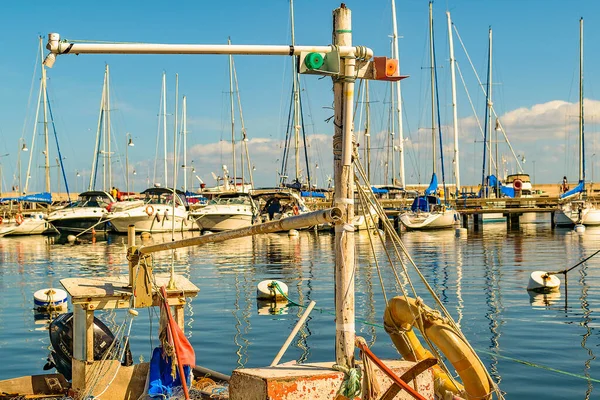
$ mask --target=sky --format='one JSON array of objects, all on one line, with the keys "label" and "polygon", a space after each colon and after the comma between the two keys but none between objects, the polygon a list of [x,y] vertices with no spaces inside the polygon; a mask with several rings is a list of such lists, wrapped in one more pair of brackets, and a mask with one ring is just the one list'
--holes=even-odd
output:
[{"label": "sky", "polygon": [[[485,85],[488,55],[488,28],[493,30],[492,73],[492,102],[511,144],[534,183],[559,183],[565,174],[571,182],[578,179],[577,130],[578,118],[579,18],[585,19],[584,106],[585,112],[586,180],[600,180],[596,156],[599,150],[598,127],[600,112],[597,38],[600,34],[600,3],[580,0],[446,0],[433,3],[437,71],[446,181],[453,182],[453,141],[448,36],[446,11],[450,11],[458,34],[454,33],[455,57],[458,65],[457,102],[461,181],[464,186],[481,183],[483,144],[477,121],[484,122],[485,97],[473,71]],[[168,166],[172,171],[175,100],[175,73],[179,78],[179,107],[184,94],[187,99],[187,166],[188,188],[197,189],[201,180],[211,187],[215,182],[211,174],[222,175],[222,164],[232,171],[230,130],[228,57],[222,56],[170,55],[60,55],[52,69],[47,69],[49,98],[57,138],[50,123],[51,191],[65,191],[56,161],[58,140],[69,189],[78,193],[89,185],[105,66],[110,66],[113,185],[125,190],[125,164],[129,164],[130,190],[140,191],[163,179],[162,133],[159,129],[162,73],[167,77]],[[156,1],[127,1],[79,2],[67,0],[59,3],[6,2],[0,17],[3,52],[0,62],[0,138],[1,192],[24,183],[31,154],[29,193],[44,189],[42,118],[34,119],[40,80],[39,37],[55,31],[64,39],[93,41],[222,44],[230,37],[235,44],[290,44],[289,0],[209,2],[205,1],[182,1],[169,5]],[[235,66],[255,186],[274,186],[280,173],[291,88],[291,58],[271,56],[235,56]],[[424,0],[397,0],[397,14],[401,73],[410,77],[402,81],[406,184],[428,184],[432,168],[428,2]],[[325,187],[332,174],[332,80],[308,75],[301,77],[303,106],[313,184]],[[352,12],[353,44],[371,47],[376,55],[390,56],[391,0],[347,1]],[[294,1],[297,45],[326,45],[331,43],[331,14],[340,2],[327,0]],[[373,183],[384,183],[385,144],[389,134],[390,85],[384,81],[370,83]],[[517,165],[502,136],[498,142],[499,175],[517,172]],[[363,150],[364,111],[357,84],[356,134]],[[237,103],[235,117],[237,139],[241,137]],[[96,179],[96,188],[103,188],[101,172]],[[289,162],[288,175],[293,177],[293,159]],[[136,144],[126,149],[128,137]],[[30,152],[19,151],[25,142]],[[31,147],[36,124],[35,147]],[[398,173],[396,152],[394,172]]]}]

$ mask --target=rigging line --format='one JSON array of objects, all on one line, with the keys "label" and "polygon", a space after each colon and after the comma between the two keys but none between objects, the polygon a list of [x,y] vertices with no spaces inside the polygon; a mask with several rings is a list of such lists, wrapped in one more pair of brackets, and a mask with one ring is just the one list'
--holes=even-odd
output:
[{"label": "rigging line", "polygon": [[[498,123],[501,131],[506,142],[510,149],[512,154],[516,161],[518,167],[522,172],[523,168],[510,142],[502,125],[499,120],[499,117],[495,110],[492,104],[490,108],[494,117],[498,119]],[[459,40],[467,58],[471,66],[480,87],[485,96],[486,94],[481,81],[477,73],[473,64],[460,35],[457,28],[453,22],[453,26]],[[494,162],[494,168],[495,166],[495,161]]]},{"label": "rigging line", "polygon": [[[41,59],[41,51],[36,51],[36,57],[34,65],[34,69],[31,81],[29,94],[27,104],[27,111],[30,108],[34,89],[35,83],[35,76],[36,78],[38,64],[42,64],[38,61]],[[25,119],[23,124],[21,138],[24,138],[26,131],[29,118],[29,114],[26,114]],[[41,48],[42,46],[42,36],[39,37],[40,43]]]},{"label": "rigging line", "polygon": [[283,184],[283,176],[287,175],[287,162],[289,153],[289,149],[291,138],[291,125],[293,102],[293,91],[291,95],[291,100],[289,104],[288,119],[287,119],[285,139],[284,140],[284,150],[282,158],[282,162],[280,171],[279,182],[280,185]]},{"label": "rigging line", "polygon": [[157,182],[156,178],[157,170],[157,164],[159,148],[160,136],[161,136],[160,131],[161,133],[161,113],[163,101],[162,91],[162,87],[161,89],[161,93],[159,102],[159,106],[157,124],[157,128],[156,141],[155,152],[154,165],[153,178],[152,182],[153,184]]},{"label": "rigging line", "polygon": [[[313,136],[316,134],[314,128],[315,124],[314,122],[312,108],[310,98],[308,94],[308,89],[305,85],[303,90],[306,94],[305,98],[306,98],[307,105],[310,122],[309,126],[313,127],[311,128]],[[316,149],[316,155],[318,163],[323,164],[323,158],[320,151],[320,146],[316,146],[315,151]],[[321,170],[321,178],[324,183],[325,180],[325,175],[322,168]],[[300,83],[303,79],[306,83],[306,80],[301,76],[299,77],[301,78]],[[317,179],[319,178],[317,175]]]},{"label": "rigging line", "polygon": [[[248,139],[243,116],[242,107],[237,75],[237,72],[233,58],[232,59],[232,64],[237,98],[238,108],[240,119],[241,132],[242,136],[242,145],[244,149],[250,180],[250,184],[252,189],[254,188],[253,176],[250,157],[248,147]],[[242,161],[241,169],[242,167],[242,177],[243,179],[243,174],[244,166]],[[244,183],[242,179],[242,192]],[[243,161],[243,154],[242,159]]]},{"label": "rigging line", "polygon": [[63,179],[65,184],[69,204],[71,204],[69,188],[64,167],[64,165],[58,140],[55,124],[50,102],[47,91],[46,93],[46,97],[48,105],[48,108],[53,129],[56,144],[60,167],[62,172]]},{"label": "rigging line", "polygon": [[[444,192],[444,202],[448,204],[448,196],[446,188],[445,179],[445,172],[443,152],[442,133],[442,129],[440,111],[439,91],[438,86],[438,78],[436,64],[435,40],[434,42],[432,38],[433,54],[433,64],[435,79],[435,88],[436,102],[437,114],[438,128],[440,151],[441,169],[442,181],[442,185]],[[432,27],[432,36],[433,34],[433,25]]]},{"label": "rigging line", "polygon": [[[311,189],[311,180],[309,159],[307,141],[305,126],[304,121],[304,117],[302,105],[302,96],[299,94],[298,98],[300,115],[299,118],[301,125],[303,139],[306,168],[308,182],[308,186],[309,192]],[[298,84],[299,86],[299,79]]]},{"label": "rigging line", "polygon": [[[367,222],[367,228],[368,234],[372,255],[374,259],[376,268],[380,283],[385,304],[388,304],[388,299],[383,279],[377,258],[374,246],[371,229],[369,227]],[[357,184],[359,198],[363,207],[363,212],[365,219],[367,218],[365,205],[367,203],[364,198],[364,192],[360,186],[360,182],[355,175],[355,181]],[[375,225],[374,217],[369,211],[369,216],[371,219],[373,224]],[[381,233],[378,231],[380,239],[381,239]],[[389,257],[389,254],[386,248],[386,253]]]}]

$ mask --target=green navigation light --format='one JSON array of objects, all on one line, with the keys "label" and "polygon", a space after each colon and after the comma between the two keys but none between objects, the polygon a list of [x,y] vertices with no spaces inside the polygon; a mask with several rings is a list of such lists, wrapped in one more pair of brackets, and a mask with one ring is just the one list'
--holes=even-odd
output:
[{"label": "green navigation light", "polygon": [[324,58],[323,58],[322,54],[314,52],[310,53],[305,57],[304,62],[306,67],[310,70],[318,69],[322,67],[324,63]]}]

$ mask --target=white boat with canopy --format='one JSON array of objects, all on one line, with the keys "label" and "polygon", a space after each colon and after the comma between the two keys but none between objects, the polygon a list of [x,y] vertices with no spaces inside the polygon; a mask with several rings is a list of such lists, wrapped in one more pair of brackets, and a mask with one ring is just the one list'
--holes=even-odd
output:
[{"label": "white boat with canopy", "polygon": [[117,232],[122,233],[126,233],[129,225],[134,225],[137,231],[142,232],[170,232],[173,228],[173,218],[175,231],[187,231],[193,228],[193,222],[189,217],[185,197],[181,191],[176,191],[175,195],[173,189],[163,188],[148,188],[140,194],[144,195],[144,200],[119,202],[110,206],[110,213],[107,217],[113,229]]},{"label": "white boat with canopy", "polygon": [[249,194],[241,193],[231,193],[218,195],[209,201],[208,205],[196,211],[190,213],[190,218],[194,219],[200,230],[219,231],[236,229],[251,226],[257,217],[257,209],[252,198]]}]

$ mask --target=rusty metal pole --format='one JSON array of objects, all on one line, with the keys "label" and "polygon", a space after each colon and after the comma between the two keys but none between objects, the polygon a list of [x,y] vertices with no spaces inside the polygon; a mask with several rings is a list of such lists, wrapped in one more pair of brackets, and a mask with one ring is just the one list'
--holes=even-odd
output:
[{"label": "rusty metal pole", "polygon": [[[354,146],[353,133],[352,110],[354,91],[354,74],[355,60],[353,56],[342,58],[342,66],[344,73],[338,77],[334,77],[334,107],[335,111],[334,122],[335,128],[333,140],[334,172],[335,181],[334,206],[342,210],[342,220],[335,225],[335,298],[336,320],[336,363],[349,367],[354,367],[355,316],[354,311],[354,235],[351,223],[354,216],[353,194],[354,188],[353,180],[354,174],[352,163],[352,155]],[[350,46],[352,42],[351,23],[351,11],[343,4],[333,11],[333,43],[337,46]]]}]

